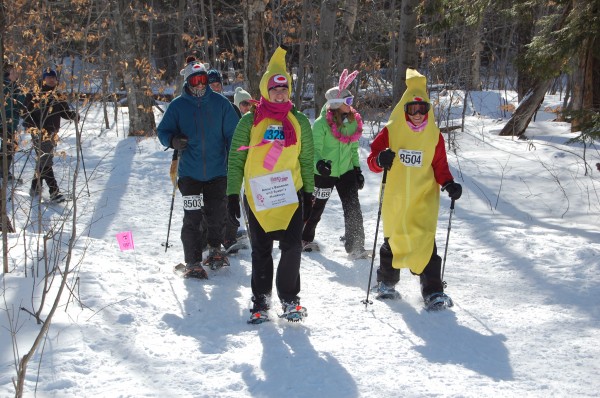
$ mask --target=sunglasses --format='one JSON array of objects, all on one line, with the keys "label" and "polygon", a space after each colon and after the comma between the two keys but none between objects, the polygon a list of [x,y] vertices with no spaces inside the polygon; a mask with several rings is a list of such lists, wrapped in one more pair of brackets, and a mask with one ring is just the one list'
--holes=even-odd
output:
[{"label": "sunglasses", "polygon": [[246,106],[244,107],[250,106],[250,102],[246,101],[242,101],[238,104],[241,106]]},{"label": "sunglasses", "polygon": [[200,75],[195,75],[188,78],[188,84],[193,87],[195,87],[199,85],[199,84],[206,85],[208,81],[208,76],[205,74],[198,74]]},{"label": "sunglasses", "polygon": [[406,104],[405,103],[404,109],[405,113],[409,114],[407,115],[413,116],[420,112],[421,115],[425,115],[429,112],[430,108],[430,104],[426,102],[410,102]]},{"label": "sunglasses", "polygon": [[328,101],[331,104],[345,104],[349,106],[351,106],[353,103],[354,96],[350,96],[349,97],[341,98],[335,98]]}]

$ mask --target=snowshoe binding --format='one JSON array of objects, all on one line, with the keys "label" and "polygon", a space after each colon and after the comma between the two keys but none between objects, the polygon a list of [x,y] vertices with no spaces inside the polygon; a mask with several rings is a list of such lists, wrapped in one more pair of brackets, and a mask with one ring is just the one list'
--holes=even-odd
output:
[{"label": "snowshoe binding", "polygon": [[201,262],[197,262],[193,263],[187,264],[180,263],[174,267],[174,272],[184,278],[188,279],[192,278],[199,279],[208,279],[208,275],[206,271],[202,266]]},{"label": "snowshoe binding", "polygon": [[203,261],[203,265],[210,267],[211,270],[217,270],[225,266],[229,266],[230,264],[225,252],[221,251],[220,247],[210,247],[208,257]]},{"label": "snowshoe binding", "polygon": [[449,296],[442,292],[438,292],[429,295],[425,297],[424,301],[425,305],[425,309],[428,311],[438,311],[446,309],[451,307],[454,305],[452,300]]},{"label": "snowshoe binding", "polygon": [[377,285],[371,289],[376,293],[376,299],[381,300],[392,300],[401,299],[401,296],[399,292],[395,290],[395,285],[391,284],[387,284],[381,280]]},{"label": "snowshoe binding", "polygon": [[260,295],[257,297],[252,297],[253,304],[253,308],[250,310],[251,314],[250,319],[246,322],[249,324],[258,324],[270,321],[268,313],[269,307],[268,301],[269,297],[266,295]]},{"label": "snowshoe binding", "polygon": [[278,317],[285,319],[289,322],[298,322],[302,320],[307,317],[307,312],[306,308],[300,305],[299,301],[287,302],[282,301],[283,313]]}]

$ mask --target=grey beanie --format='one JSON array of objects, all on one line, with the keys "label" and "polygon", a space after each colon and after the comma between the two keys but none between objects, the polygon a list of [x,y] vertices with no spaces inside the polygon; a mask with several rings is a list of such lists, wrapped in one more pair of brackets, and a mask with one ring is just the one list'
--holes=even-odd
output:
[{"label": "grey beanie", "polygon": [[341,107],[342,103],[337,101],[332,102],[331,100],[335,100],[353,96],[351,92],[347,89],[344,89],[340,94],[338,86],[331,88],[325,93],[325,97],[328,101],[327,102],[327,107],[330,109],[337,109]]},{"label": "grey beanie", "polygon": [[234,97],[234,104],[239,107],[240,102],[245,101],[252,99],[251,95],[241,87],[237,87],[235,90]]}]

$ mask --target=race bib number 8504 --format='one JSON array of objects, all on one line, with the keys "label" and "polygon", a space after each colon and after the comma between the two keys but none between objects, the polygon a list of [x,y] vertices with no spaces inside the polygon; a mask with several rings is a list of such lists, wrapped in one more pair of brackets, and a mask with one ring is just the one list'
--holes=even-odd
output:
[{"label": "race bib number 8504", "polygon": [[201,194],[197,195],[191,195],[183,196],[183,204],[184,210],[198,210],[202,208],[203,206],[203,196],[204,195]]},{"label": "race bib number 8504", "polygon": [[400,160],[405,166],[410,167],[422,167],[423,155],[423,151],[399,149],[398,156]]}]

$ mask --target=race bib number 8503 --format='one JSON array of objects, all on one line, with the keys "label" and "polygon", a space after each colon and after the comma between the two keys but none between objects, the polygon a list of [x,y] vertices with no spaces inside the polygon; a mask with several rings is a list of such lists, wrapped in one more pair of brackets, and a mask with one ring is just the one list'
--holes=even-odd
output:
[{"label": "race bib number 8503", "polygon": [[198,210],[202,208],[203,206],[203,196],[204,195],[201,194],[197,195],[191,195],[183,196],[183,204],[184,210]]},{"label": "race bib number 8503", "polygon": [[410,167],[422,167],[423,155],[423,151],[399,149],[398,156],[400,160],[405,166]]}]

